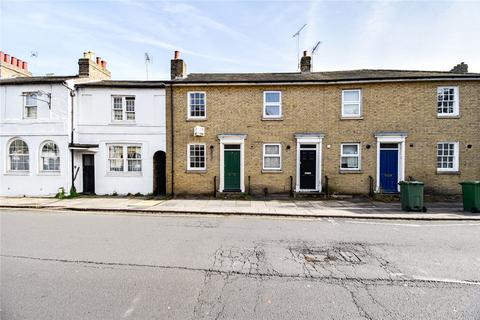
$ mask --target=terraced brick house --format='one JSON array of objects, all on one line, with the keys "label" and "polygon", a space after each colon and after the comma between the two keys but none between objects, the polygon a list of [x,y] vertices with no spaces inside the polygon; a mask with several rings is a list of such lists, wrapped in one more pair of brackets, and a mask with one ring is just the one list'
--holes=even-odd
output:
[{"label": "terraced brick house", "polygon": [[301,61],[301,72],[289,73],[187,73],[185,63],[176,51],[175,57],[171,62],[171,82],[167,84],[167,159],[168,189],[173,194],[216,194],[225,192],[270,193],[323,193],[328,183],[329,193],[366,194],[373,192],[397,193],[399,181],[413,179],[425,182],[426,192],[453,194],[460,193],[459,181],[480,179],[480,73],[469,73],[465,64],[458,65],[450,71],[361,70],[323,72],[311,72],[310,57],[305,54]]}]

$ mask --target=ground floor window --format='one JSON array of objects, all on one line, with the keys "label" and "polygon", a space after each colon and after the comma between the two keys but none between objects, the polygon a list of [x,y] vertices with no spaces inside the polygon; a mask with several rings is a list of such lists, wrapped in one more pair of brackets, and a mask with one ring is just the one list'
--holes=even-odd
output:
[{"label": "ground floor window", "polygon": [[263,147],[263,169],[266,170],[281,170],[281,145],[279,144],[264,144]]},{"label": "ground floor window", "polygon": [[459,154],[458,147],[458,142],[442,142],[437,144],[437,171],[458,171]]},{"label": "ground floor window", "polygon": [[108,170],[111,172],[142,172],[142,150],[141,146],[137,145],[108,145]]},{"label": "ground floor window", "polygon": [[17,139],[11,142],[8,149],[9,150],[9,154],[8,158],[9,162],[9,171],[29,171],[29,150],[27,144],[23,140]]},{"label": "ground floor window", "polygon": [[187,166],[188,170],[205,170],[206,168],[205,144],[189,144],[188,147],[187,153],[188,157],[187,162]]},{"label": "ground floor window", "polygon": [[57,145],[53,142],[49,141],[49,142],[44,143],[42,147],[41,148],[41,171],[59,171],[60,169],[60,158],[59,149]]},{"label": "ground floor window", "polygon": [[341,144],[341,170],[360,170],[360,144],[356,143],[344,143],[346,144]]}]

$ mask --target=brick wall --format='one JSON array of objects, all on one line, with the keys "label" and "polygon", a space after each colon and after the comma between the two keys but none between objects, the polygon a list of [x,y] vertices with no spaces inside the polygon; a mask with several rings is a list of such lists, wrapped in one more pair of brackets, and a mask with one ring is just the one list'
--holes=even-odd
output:
[{"label": "brick wall", "polygon": [[[285,193],[290,191],[290,175],[295,179],[296,167],[296,143],[294,132],[321,132],[325,134],[322,146],[323,161],[322,184],[325,175],[329,177],[330,191],[352,194],[367,194],[369,189],[368,176],[376,177],[377,147],[374,133],[382,131],[407,131],[405,175],[425,182],[426,192],[459,193],[461,189],[457,182],[480,178],[480,83],[475,81],[456,81],[452,82],[418,82],[330,85],[248,86],[173,86],[174,105],[175,163],[175,194],[207,194],[213,192],[213,178],[217,175],[217,186],[220,174],[220,147],[217,134],[234,133],[248,134],[245,143],[245,183],[250,175],[252,193],[261,193],[266,186],[271,193]],[[441,141],[460,141],[459,174],[438,174],[436,168],[436,144]],[[460,98],[460,117],[452,119],[437,119],[437,86],[459,86]],[[341,89],[362,89],[363,100],[363,119],[341,119]],[[345,142],[357,142],[361,144],[362,170],[357,173],[340,173],[340,144]],[[207,95],[207,121],[187,121],[187,95],[188,91],[205,91]],[[282,143],[282,171],[278,173],[262,173],[262,144],[271,143]],[[267,90],[282,90],[282,120],[262,120],[263,94]],[[187,143],[206,143],[207,170],[201,173],[187,172]],[[168,189],[171,193],[171,138],[167,134],[167,169]],[[167,91],[167,132],[171,131],[170,114],[170,87]],[[205,137],[193,137],[193,128],[198,125],[205,127]]]}]

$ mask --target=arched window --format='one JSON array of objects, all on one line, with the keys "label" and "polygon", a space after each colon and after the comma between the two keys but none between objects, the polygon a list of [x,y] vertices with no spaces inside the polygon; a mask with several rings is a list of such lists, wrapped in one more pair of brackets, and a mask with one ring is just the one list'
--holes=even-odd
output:
[{"label": "arched window", "polygon": [[18,139],[11,141],[9,148],[9,171],[29,171],[29,152],[27,144],[23,140]]},{"label": "arched window", "polygon": [[58,146],[53,142],[50,141],[43,144],[40,155],[41,157],[41,163],[40,161],[42,171],[59,171],[60,169],[60,156]]}]

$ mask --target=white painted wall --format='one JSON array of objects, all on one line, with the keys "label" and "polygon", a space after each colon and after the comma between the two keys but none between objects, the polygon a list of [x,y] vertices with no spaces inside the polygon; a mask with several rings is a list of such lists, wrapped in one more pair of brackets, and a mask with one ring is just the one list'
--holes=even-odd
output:
[{"label": "white painted wall", "polygon": [[[77,90],[77,99],[75,105],[75,129],[74,142],[85,144],[99,144],[98,152],[94,152],[95,158],[95,192],[99,195],[116,193],[120,194],[137,193],[147,194],[153,192],[153,156],[156,151],[166,151],[165,102],[165,88],[126,88],[84,87]],[[108,171],[108,144],[138,144],[142,146],[142,174],[128,172],[120,173],[113,173]],[[112,95],[122,95],[135,96],[135,123],[119,123],[112,121]],[[76,150],[74,163],[76,168],[80,168],[75,184],[78,192],[83,191],[82,161],[82,152]]]},{"label": "white painted wall", "polygon": [[[14,85],[0,85],[0,195],[15,196],[47,196],[55,195],[60,187],[64,187],[67,193],[69,189],[70,157],[68,146],[70,127],[70,114],[71,108],[70,91],[64,86],[60,84],[18,84]],[[10,142],[18,137],[27,143],[29,150],[29,172],[11,172],[7,166],[8,148]],[[58,145],[60,152],[60,172],[41,172],[40,161],[40,147],[46,141],[53,141]],[[37,101],[38,119],[24,119],[24,92],[40,91],[51,93],[51,109],[46,102]],[[47,95],[42,95],[38,99],[48,100]],[[72,87],[73,83],[69,81],[68,85]]]}]

